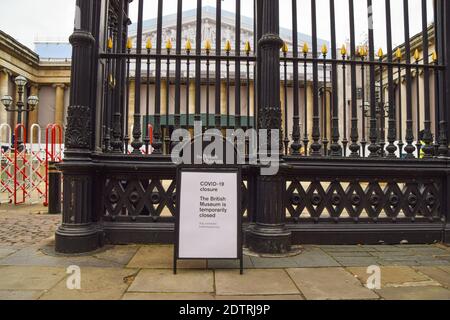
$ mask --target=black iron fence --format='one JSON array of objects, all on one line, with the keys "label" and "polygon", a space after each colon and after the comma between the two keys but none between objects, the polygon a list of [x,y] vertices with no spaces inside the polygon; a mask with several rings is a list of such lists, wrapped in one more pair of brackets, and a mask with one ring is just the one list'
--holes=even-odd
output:
[{"label": "black iron fence", "polygon": [[[99,56],[104,60],[105,93],[103,127],[103,151],[120,153],[127,152],[130,140],[135,154],[140,152],[143,142],[147,152],[151,143],[152,154],[170,153],[170,134],[173,129],[185,128],[192,129],[195,121],[203,121],[204,128],[249,128],[255,126],[255,107],[254,82],[255,64],[254,44],[247,41],[241,46],[240,11],[240,1],[236,2],[235,29],[235,42],[223,41],[221,21],[221,1],[217,1],[215,39],[202,40],[202,1],[197,2],[195,39],[191,39],[182,34],[183,1],[177,1],[175,39],[163,39],[163,18],[162,13],[164,1],[154,1],[158,11],[158,16],[155,27],[156,43],[154,49],[151,37],[143,39],[143,17],[144,1],[138,1],[138,19],[133,37],[127,33],[128,19],[118,18],[114,14],[108,19],[107,50]],[[134,86],[134,105],[130,104],[130,86]],[[117,99],[118,92],[126,92],[125,97]],[[124,12],[128,11],[128,4],[122,2]],[[141,101],[141,91],[145,92],[145,101]],[[133,121],[129,121],[130,111],[134,114]],[[153,130],[153,136],[148,128],[150,124]],[[224,83],[226,90],[221,90]],[[111,96],[117,97],[113,102]]]},{"label": "black iron fence", "polygon": [[[380,0],[367,0],[367,40],[359,42],[357,22],[362,18],[354,0],[337,7],[338,1],[310,1],[306,12],[303,1],[289,1],[292,26],[286,29],[280,28],[280,0],[254,0],[251,13],[243,9],[243,1],[235,0],[233,12],[224,10],[225,2],[218,0],[214,7],[205,7],[203,1],[196,0],[194,10],[183,10],[187,1],[177,0],[175,14],[164,16],[169,0],[125,0],[77,0],[81,13],[80,24],[71,39],[74,49],[70,108],[68,114],[64,171],[64,220],[56,235],[57,251],[77,252],[95,249],[103,243],[172,242],[176,199],[176,166],[170,159],[172,131],[181,128],[192,130],[195,121],[202,121],[203,129],[281,129],[280,146],[284,153],[280,158],[280,172],[274,176],[261,176],[258,165],[243,165],[242,198],[246,245],[258,252],[284,252],[297,243],[412,243],[448,241],[450,232],[450,175],[448,157],[448,101],[450,82],[448,70],[450,31],[449,4],[443,0],[402,1]],[[341,16],[347,17],[349,42],[343,46],[338,44]],[[329,40],[319,39],[321,20],[328,16]],[[371,28],[374,15],[381,16],[386,29]],[[145,20],[145,4],[158,14],[154,20]],[[394,45],[394,35],[400,28],[405,42]],[[310,17],[308,28],[300,28],[300,15]],[[410,20],[411,9],[419,10],[421,19]],[[381,35],[383,39],[381,49],[374,47]],[[419,26],[420,32],[412,35],[411,26]]]},{"label": "black iron fence", "polygon": [[[341,47],[337,42],[335,1],[328,1],[330,42],[320,40],[317,31],[317,1],[310,2],[310,12],[302,12],[311,16],[310,39],[299,41],[298,14],[297,1],[292,1],[292,28],[283,33],[288,37],[280,51],[281,98],[283,141],[285,155],[300,156],[418,158],[429,158],[446,155],[448,150],[447,125],[448,113],[439,93],[443,88],[445,47],[441,2],[421,0],[421,32],[413,36],[410,31],[410,2],[404,0],[401,13],[396,6],[395,16],[403,14],[403,19],[394,19],[390,0],[384,1],[384,10],[373,11],[373,1],[367,1],[368,27],[366,40],[357,44],[357,36],[354,1],[348,0],[349,43]],[[104,65],[103,76],[102,148],[105,152],[124,153],[131,151],[137,155],[144,144],[146,153],[170,154],[170,137],[172,130],[180,128],[192,128],[195,120],[201,120],[205,128],[257,128],[258,107],[257,69],[258,41],[261,37],[261,28],[257,26],[258,17],[257,0],[254,7],[253,19],[244,23],[253,25],[252,38],[242,40],[241,19],[241,1],[235,1],[235,11],[232,15],[234,26],[233,39],[227,39],[222,32],[222,1],[217,1],[215,8],[203,7],[202,1],[198,1],[195,11],[195,38],[190,40],[183,23],[183,1],[176,1],[175,27],[163,23],[164,0],[151,2],[158,14],[152,25],[144,17],[144,0],[137,1],[137,20],[132,23],[128,18],[129,3],[111,0],[105,34],[104,49],[99,55]],[[403,28],[405,43],[394,49],[392,29]],[[374,14],[382,15],[386,25],[385,30],[374,30],[372,23]],[[374,31],[385,38],[385,50],[375,48]],[[202,25],[213,17],[211,39],[206,36]],[[434,22],[429,21],[430,12],[434,12]],[[119,5],[124,15],[118,15]]]}]

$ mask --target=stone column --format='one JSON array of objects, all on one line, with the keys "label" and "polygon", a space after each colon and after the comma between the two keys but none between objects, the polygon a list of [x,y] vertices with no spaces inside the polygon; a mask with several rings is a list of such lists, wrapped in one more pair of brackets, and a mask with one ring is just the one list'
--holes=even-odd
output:
[{"label": "stone column", "polygon": [[[398,133],[400,134],[400,139],[404,142],[406,134],[407,127],[407,104],[406,83],[406,79],[404,82],[403,77],[400,77],[400,87],[402,91],[402,108],[401,106],[402,112],[402,120],[401,118],[402,124],[402,132]],[[405,155],[406,151],[404,149],[401,154]],[[406,142],[405,144],[404,148],[406,146]]]},{"label": "stone column", "polygon": [[162,80],[164,81],[161,81],[161,122],[165,123],[165,125],[163,131],[163,135],[162,139],[163,143],[163,150],[164,154],[168,154],[168,147],[169,147],[167,139],[169,134],[168,128],[167,117],[168,104],[167,97],[167,85],[166,80]]},{"label": "stone column", "polygon": [[[0,72],[0,98],[4,96],[9,94],[9,80],[10,72],[5,69],[1,69]],[[8,123],[7,119],[8,121],[7,113],[4,106],[0,104],[0,124]]]},{"label": "stone column", "polygon": [[[285,106],[286,100],[285,102],[284,88],[284,84],[282,83],[280,83],[280,93],[281,91],[280,100],[281,117],[281,121],[282,127],[281,125],[282,130],[281,134],[283,134],[282,139],[284,139],[284,133],[286,132],[285,130],[287,129],[287,125],[285,122]],[[284,149],[284,144],[283,147]]]},{"label": "stone column", "polygon": [[64,122],[65,108],[64,106],[65,102],[65,85],[63,84],[56,84],[54,85],[55,91],[55,118],[54,123],[62,127],[64,126]]},{"label": "stone column", "polygon": [[327,129],[326,134],[327,139],[330,143],[331,139],[332,129],[332,122],[331,103],[331,97],[329,93],[327,92],[325,96],[325,107],[326,117],[323,118],[326,120],[326,125]]},{"label": "stone column", "polygon": [[249,113],[251,118],[255,116],[254,104],[255,98],[254,85],[254,81],[250,81],[250,97],[249,101],[250,105],[248,106],[250,111]]},{"label": "stone column", "polygon": [[129,90],[128,109],[128,137],[132,137],[132,129],[134,125],[134,115],[135,95],[135,81],[134,79],[130,79],[129,84]]},{"label": "stone column", "polygon": [[255,104],[255,93],[254,82],[252,79],[250,82],[250,107],[249,105],[250,111],[250,116],[254,116],[255,114],[254,106]]},{"label": "stone column", "polygon": [[[314,99],[313,92],[313,88],[312,84],[308,84],[306,85],[307,103],[307,111],[308,117],[307,121],[308,127],[308,137],[309,141],[312,141],[312,137],[313,119],[313,107]],[[308,150],[305,151],[308,152]]]},{"label": "stone column", "polygon": [[[189,114],[191,118],[194,114],[195,116],[195,110],[196,104],[195,106],[196,99],[195,80],[190,80],[189,89]],[[191,136],[192,135],[194,134],[193,129],[190,129]]]},{"label": "stone column", "polygon": [[[227,85],[226,81],[221,81],[220,85],[220,89],[221,95],[220,93],[221,98],[220,103],[220,107],[221,113],[220,111],[221,119],[221,123],[223,123],[222,120],[223,117],[227,115]],[[223,135],[225,136],[226,132],[226,129],[223,125],[221,129]],[[226,122],[226,117],[225,120]]]}]

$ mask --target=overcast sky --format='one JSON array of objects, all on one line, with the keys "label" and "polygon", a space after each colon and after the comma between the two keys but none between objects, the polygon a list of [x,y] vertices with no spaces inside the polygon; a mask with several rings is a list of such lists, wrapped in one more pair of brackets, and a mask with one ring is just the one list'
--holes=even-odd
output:
[{"label": "overcast sky", "polygon": [[44,40],[67,40],[73,30],[75,7],[75,0],[0,0],[0,29],[9,34],[33,50],[33,41],[38,38]]},{"label": "overcast sky", "polygon": [[[44,40],[67,40],[73,29],[75,0],[0,0],[0,29],[9,34],[32,49],[35,39]],[[336,6],[336,18],[338,41],[339,46],[349,38],[348,8],[348,0],[335,0]],[[385,37],[384,0],[373,0],[375,39],[376,47],[385,47]],[[317,0],[318,22],[318,37],[325,39],[330,39],[329,0]],[[403,29],[403,0],[392,0],[394,44],[398,45],[404,42]],[[356,24],[356,33],[359,41],[363,39],[368,30],[367,13],[367,0],[355,0]],[[310,0],[298,0],[298,10],[299,32],[310,34],[311,29]],[[411,36],[421,31],[421,0],[409,0]],[[292,13],[291,1],[285,0],[280,0],[281,26],[288,28],[292,27],[291,11]],[[156,16],[156,0],[145,0],[144,18],[152,18]],[[253,0],[242,0],[242,14],[253,18]],[[164,0],[164,14],[175,13],[177,0]],[[235,0],[223,0],[223,9],[234,12],[235,8]],[[183,10],[195,8],[197,0],[183,0]],[[137,2],[136,0],[131,5],[131,17],[135,22]],[[429,9],[429,22],[432,22],[433,13],[432,0],[427,0]],[[215,6],[216,0],[203,0],[204,5]]]}]

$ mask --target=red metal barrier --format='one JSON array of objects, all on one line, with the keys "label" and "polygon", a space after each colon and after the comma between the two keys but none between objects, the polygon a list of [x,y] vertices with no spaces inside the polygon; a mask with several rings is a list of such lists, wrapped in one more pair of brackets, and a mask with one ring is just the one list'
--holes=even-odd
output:
[{"label": "red metal barrier", "polygon": [[[45,198],[44,205],[48,207],[48,180],[49,166],[49,162],[62,162],[62,150],[61,146],[63,141],[63,134],[62,127],[57,124],[49,124],[46,129],[46,149],[45,154],[46,152],[45,170],[46,174],[45,185],[46,185],[45,190]],[[59,144],[59,150],[56,148]]]},{"label": "red metal barrier", "polygon": [[152,153],[153,139],[153,130],[154,130],[152,125],[150,124],[148,124],[148,126],[147,130],[149,137],[148,135],[149,141],[149,145],[146,150],[146,154],[150,154]]},{"label": "red metal barrier", "polygon": [[[45,172],[42,172],[42,168],[45,168],[46,161],[45,156],[45,151],[42,146],[41,139],[41,129],[38,124],[34,124],[30,127],[30,131],[28,135],[29,141],[29,148],[28,153],[29,157],[28,162],[29,167],[28,170],[29,173],[28,178],[28,198],[29,202],[33,204],[42,201],[45,197],[46,192],[45,189],[46,187],[45,182],[47,178]],[[35,139],[34,133],[37,132],[37,139]],[[37,195],[37,199],[32,198],[35,195]]]},{"label": "red metal barrier", "polygon": [[[26,171],[28,159],[27,158],[27,151],[25,145],[19,145],[19,139],[17,138],[20,131],[22,132],[22,140],[26,142],[26,129],[23,124],[19,124],[15,127],[14,134],[14,205],[24,204],[26,201],[27,191],[27,187],[26,183],[27,179],[27,173]],[[17,194],[20,192],[23,193],[21,197]],[[21,200],[18,200],[19,197]]]},{"label": "red metal barrier", "polygon": [[[0,150],[0,158],[1,162],[0,166],[0,191],[2,194],[6,192],[7,196],[5,200],[3,196],[0,200],[0,203],[13,203],[14,187],[14,157],[13,153],[10,148],[12,144],[11,136],[12,138],[12,132],[11,127],[7,124],[0,124],[0,139],[2,144]],[[4,149],[5,144],[9,148]],[[3,132],[6,131],[6,133]]]}]

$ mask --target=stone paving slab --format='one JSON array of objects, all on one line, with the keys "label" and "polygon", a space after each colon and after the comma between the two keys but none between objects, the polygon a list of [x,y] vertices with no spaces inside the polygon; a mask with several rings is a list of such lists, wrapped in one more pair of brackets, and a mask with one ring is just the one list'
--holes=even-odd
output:
[{"label": "stone paving slab", "polygon": [[[429,277],[423,274],[419,273],[413,269],[409,267],[381,267],[381,284],[384,289],[384,287],[413,286],[428,286],[432,285],[439,286],[439,283],[435,282]],[[346,269],[359,278],[364,285],[367,281],[370,275],[367,272],[367,268],[350,267]]]},{"label": "stone paving slab", "polygon": [[0,290],[0,300],[17,300],[21,301],[28,300],[37,300],[44,292],[45,291],[27,290]]},{"label": "stone paving slab", "polygon": [[170,301],[186,300],[195,301],[202,301],[213,300],[215,299],[213,294],[206,294],[172,293],[125,293],[121,300],[132,300],[163,301],[169,300]]},{"label": "stone paving slab", "polygon": [[214,280],[213,271],[201,270],[179,270],[178,274],[174,275],[172,270],[145,269],[140,271],[129,288],[128,292],[164,293],[214,293]]},{"label": "stone paving slab", "polygon": [[379,260],[378,263],[379,266],[404,266],[409,267],[420,266],[420,263],[414,260],[403,260],[392,259],[388,260]]},{"label": "stone paving slab", "polygon": [[285,271],[280,269],[265,269],[261,270],[246,270],[244,275],[240,275],[239,272],[232,270],[219,270],[215,272],[215,282],[216,294],[220,296],[267,295],[298,295],[300,292]]},{"label": "stone paving slab", "polygon": [[374,257],[336,257],[336,261],[341,265],[344,267],[367,267],[373,265],[378,265],[380,264],[380,260]]},{"label": "stone paving slab", "polygon": [[242,295],[244,296],[216,296],[215,299],[218,300],[244,301],[265,301],[263,300],[270,301],[275,301],[279,300],[286,301],[297,301],[304,300],[304,298],[300,295],[268,295],[252,296],[248,296]]},{"label": "stone paving slab", "polygon": [[[207,263],[207,268],[210,269],[239,269],[240,267],[240,261],[238,260],[208,260]],[[254,266],[252,262],[251,257],[247,256],[244,256],[243,259],[244,265],[244,269],[250,269],[254,268]]]},{"label": "stone paving slab", "polygon": [[97,259],[115,263],[122,266],[126,266],[130,261],[136,254],[140,247],[136,245],[119,246],[118,245],[114,246],[109,246],[97,253],[92,255]]},{"label": "stone paving slab", "polygon": [[450,255],[445,255],[447,256],[436,256],[435,258],[442,261],[443,260],[450,262]]},{"label": "stone paving slab", "polygon": [[254,268],[268,268],[272,269],[281,268],[294,268],[301,267],[299,268],[316,267],[339,267],[340,265],[335,259],[321,250],[316,248],[309,248],[301,252],[301,254],[292,257],[284,258],[273,258],[251,257],[250,258],[253,264]]},{"label": "stone paving slab", "polygon": [[433,256],[438,255],[444,255],[449,252],[446,251],[446,250],[439,248],[435,246],[426,246],[422,247],[416,247],[409,249],[412,251],[416,254],[421,255]]},{"label": "stone paving slab", "polygon": [[431,260],[419,261],[419,264],[423,266],[450,266],[450,262],[446,260],[439,260],[435,259],[437,260]]},{"label": "stone paving slab", "polygon": [[445,287],[450,288],[450,268],[448,268],[448,271],[444,271],[446,270],[441,268],[435,267],[417,267],[416,270],[421,273],[425,275],[438,282]]},{"label": "stone paving slab", "polygon": [[373,246],[372,248],[379,252],[402,252],[410,249],[408,245],[395,246],[387,245],[379,245],[377,246]]},{"label": "stone paving slab", "polygon": [[[173,246],[144,246],[140,248],[128,264],[127,267],[130,268],[137,268],[160,269],[173,269],[174,250]],[[179,269],[206,269],[207,265],[206,260],[179,260],[177,263]]]},{"label": "stone paving slab", "polygon": [[251,260],[253,265],[256,269],[273,269],[282,268],[280,269],[289,268],[294,268],[298,266],[296,260],[293,258],[270,258],[254,257],[250,257]]},{"label": "stone paving slab", "polygon": [[314,267],[340,267],[339,263],[328,254],[324,252],[318,248],[311,248],[303,252],[299,255],[294,258],[297,264],[297,267],[303,268]]},{"label": "stone paving slab", "polygon": [[322,246],[316,246],[319,248],[328,253],[349,252],[367,252],[376,251],[376,249],[372,247],[362,246],[349,246],[329,245],[326,245]]},{"label": "stone paving slab", "polygon": [[280,300],[287,301],[304,300],[301,295],[271,295],[249,296],[216,296],[212,294],[193,294],[165,293],[161,294],[149,293],[125,293],[121,300],[129,300],[164,301],[168,300],[173,301],[181,300],[196,301],[224,300],[230,301],[262,301],[266,300],[269,301]]},{"label": "stone paving slab", "polygon": [[17,250],[18,249],[4,248],[0,248],[0,259],[4,258],[16,252]]},{"label": "stone paving slab", "polygon": [[304,269],[288,269],[287,271],[307,300],[358,300],[379,299],[377,295],[368,289],[362,286],[360,282],[351,274],[342,268],[306,268]]},{"label": "stone paving slab", "polygon": [[59,282],[56,286],[45,293],[39,298],[43,300],[119,300],[125,292],[137,273],[137,270],[127,269],[99,268],[81,268],[81,290],[69,290],[67,287],[66,278]]},{"label": "stone paving slab", "polygon": [[450,266],[439,266],[438,268],[450,274]]},{"label": "stone paving slab", "polygon": [[385,288],[381,290],[376,291],[383,299],[388,300],[450,300],[450,290],[440,287],[406,287],[394,288]]},{"label": "stone paving slab", "polygon": [[[35,246],[30,246],[20,250],[0,260],[0,265],[19,266],[37,266],[60,267],[64,267],[66,268],[72,265],[76,265],[82,267],[102,267],[106,268],[119,267],[125,266],[114,258],[115,253],[111,253],[111,258],[97,258],[95,254],[78,256],[54,256],[47,254],[46,250],[43,250],[43,246],[37,245]],[[122,251],[128,249],[120,249]],[[115,251],[113,250],[109,252]]]},{"label": "stone paving slab", "polygon": [[65,270],[64,268],[46,267],[41,267],[9,266],[0,267],[0,290],[13,290],[17,291],[40,290],[49,290],[66,276]]},{"label": "stone paving slab", "polygon": [[373,257],[372,252],[364,251],[358,252],[360,251],[355,252],[345,251],[338,251],[334,252],[328,252],[328,255],[332,256],[333,258],[337,258],[356,257],[362,257],[369,258]]},{"label": "stone paving slab", "polygon": [[379,258],[383,259],[396,258],[411,257],[418,256],[411,250],[405,250],[401,251],[382,251],[384,252],[376,251],[370,252],[370,255]]}]

